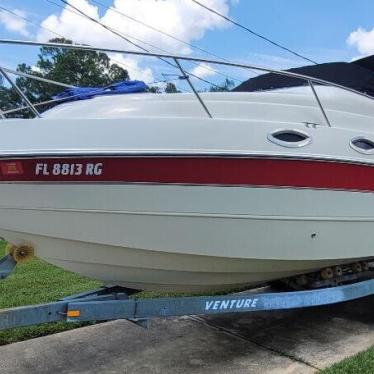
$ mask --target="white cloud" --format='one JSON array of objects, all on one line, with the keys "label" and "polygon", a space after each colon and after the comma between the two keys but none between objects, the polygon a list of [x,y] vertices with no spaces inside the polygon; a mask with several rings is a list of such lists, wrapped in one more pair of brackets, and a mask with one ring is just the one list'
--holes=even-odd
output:
[{"label": "white cloud", "polygon": [[374,54],[374,27],[373,29],[368,31],[360,27],[356,30],[350,33],[350,34],[347,40],[348,45],[357,48],[358,52],[362,55],[365,55]]},{"label": "white cloud", "polygon": [[201,63],[195,67],[192,71],[193,74],[201,78],[203,78],[211,76],[217,74],[211,66],[210,66],[206,63]]},{"label": "white cloud", "polygon": [[[28,30],[27,29],[27,22],[24,20],[14,15],[2,10],[0,10],[0,23],[4,26],[6,30],[13,32],[19,33],[23,36],[29,36],[30,34]],[[21,10],[17,9],[14,9],[13,12],[22,17],[26,17],[26,13]]]},{"label": "white cloud", "polygon": [[[156,1],[152,0],[113,0],[112,6],[118,11],[150,25],[189,43],[201,39],[208,30],[222,29],[229,26],[223,19],[200,7],[191,1],[179,0]],[[42,25],[76,42],[97,46],[133,50],[139,50],[122,39],[89,20],[83,18],[79,15],[72,12],[67,5],[60,13],[51,15],[44,20]],[[171,53],[184,54],[192,53],[191,48],[177,41],[126,18],[110,9],[101,14],[98,8],[87,0],[69,0],[70,4],[81,10],[91,17],[131,38],[130,36],[144,41]],[[146,62],[148,66],[152,66],[152,60],[131,56],[122,61],[132,66],[131,77],[139,79],[143,76],[147,79],[153,80],[152,71],[142,67]],[[230,5],[233,0],[205,0],[204,3],[222,13],[228,15]],[[37,36],[38,40],[45,41],[51,38],[51,34],[47,30],[40,29]],[[154,52],[163,52],[157,49],[134,40],[137,44],[141,44],[145,48]],[[201,68],[200,74],[210,75],[208,70]],[[156,72],[161,72],[159,63]],[[165,65],[165,71],[170,69]]]},{"label": "white cloud", "polygon": [[142,69],[139,65],[139,61],[136,57],[132,57],[125,56],[121,54],[115,54],[113,53],[108,55],[112,60],[112,62],[118,65],[127,70],[132,80],[133,79],[140,80],[146,83],[151,83],[155,81],[152,70],[148,67]]}]

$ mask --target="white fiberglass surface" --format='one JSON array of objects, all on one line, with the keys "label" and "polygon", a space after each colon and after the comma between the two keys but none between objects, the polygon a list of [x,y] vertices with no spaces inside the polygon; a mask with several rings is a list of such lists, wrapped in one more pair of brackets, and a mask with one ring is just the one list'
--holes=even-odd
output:
[{"label": "white fiberglass surface", "polygon": [[[144,94],[132,94],[113,96],[101,96],[91,99],[61,104],[43,114],[44,118],[122,118],[138,116],[169,117],[196,117],[205,118],[206,114],[194,94]],[[282,108],[289,106],[295,110],[319,110],[312,92],[309,87],[296,87],[292,88],[255,92],[200,93],[202,98],[215,118],[230,118],[235,119],[252,117],[257,118],[256,111],[260,111],[263,116],[278,116],[280,121],[287,113],[282,114]],[[346,112],[369,116],[374,116],[374,101],[359,95],[331,87],[315,86],[316,90],[325,110]]]},{"label": "white fiberglass surface", "polygon": [[374,220],[374,212],[372,206],[374,199],[373,193],[300,188],[231,187],[179,185],[115,184],[96,183],[70,184],[34,184],[30,183],[8,184],[2,183],[0,187],[0,209],[35,210],[54,210],[102,212],[151,214],[224,215],[261,217],[308,218],[319,220],[326,218],[340,220],[356,220],[365,219]]},{"label": "white fiberglass surface", "polygon": [[[45,155],[130,155],[209,155],[248,156],[299,157],[374,163],[374,155],[361,154],[350,146],[351,139],[361,136],[370,139],[374,138],[374,133],[356,128],[347,129],[322,126],[310,126],[304,123],[280,122],[199,118],[193,120],[186,118],[139,118],[122,119],[65,119],[5,120],[1,122],[0,150],[3,155],[13,156],[22,155],[38,156]],[[274,131],[287,129],[304,131],[311,138],[311,142],[303,147],[289,148],[268,141],[268,135]],[[371,125],[373,121],[365,121]]]},{"label": "white fiberglass surface", "polygon": [[[174,186],[167,187],[143,186],[140,190],[124,185],[117,188],[106,185],[85,189],[81,186],[65,185],[63,195],[58,197],[62,189],[52,184],[44,187],[42,194],[38,192],[39,185],[29,185],[27,194],[22,195],[22,189],[15,185],[13,190],[1,188],[1,196],[5,196],[0,207],[0,229],[20,233],[16,236],[22,240],[22,233],[91,243],[149,250],[238,258],[296,259],[300,260],[363,257],[372,256],[373,228],[374,217],[369,208],[372,204],[373,194],[349,192],[298,190],[244,188],[240,189],[229,187],[225,188],[205,187],[198,188]],[[17,196],[19,201],[12,200],[12,196]],[[361,239],[357,249],[357,237]],[[144,200],[147,194],[152,197]],[[283,246],[280,252],[279,243]]]}]

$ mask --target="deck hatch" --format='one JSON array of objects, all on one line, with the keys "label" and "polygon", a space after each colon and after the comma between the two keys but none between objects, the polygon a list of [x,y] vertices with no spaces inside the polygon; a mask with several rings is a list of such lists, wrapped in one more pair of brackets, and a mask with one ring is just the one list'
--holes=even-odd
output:
[{"label": "deck hatch", "polygon": [[359,137],[353,138],[350,143],[351,147],[358,152],[366,154],[373,154],[374,152],[374,141],[371,140],[367,138],[361,136]]},{"label": "deck hatch", "polygon": [[311,142],[311,137],[306,133],[302,131],[298,130],[288,129],[282,130],[277,130],[269,134],[268,133],[268,138],[271,142],[281,146],[288,147],[301,147],[305,146]]}]

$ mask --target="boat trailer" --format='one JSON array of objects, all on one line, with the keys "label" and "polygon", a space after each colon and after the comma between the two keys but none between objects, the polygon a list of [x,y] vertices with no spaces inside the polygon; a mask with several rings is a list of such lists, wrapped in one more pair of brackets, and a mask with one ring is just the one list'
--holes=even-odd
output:
[{"label": "boat trailer", "polygon": [[[172,297],[144,299],[138,299],[130,297],[140,291],[118,286],[107,286],[94,290],[66,297],[58,301],[39,305],[32,305],[0,310],[0,330],[59,321],[73,322],[94,321],[104,321],[120,319],[125,319],[146,327],[149,319],[190,315],[216,314],[301,308],[333,304],[362,298],[374,294],[374,279],[367,279],[355,283],[331,287],[299,291],[266,292],[266,288],[253,290],[236,294],[213,296]],[[0,260],[0,279],[3,279],[10,274],[16,263],[10,254]]]}]

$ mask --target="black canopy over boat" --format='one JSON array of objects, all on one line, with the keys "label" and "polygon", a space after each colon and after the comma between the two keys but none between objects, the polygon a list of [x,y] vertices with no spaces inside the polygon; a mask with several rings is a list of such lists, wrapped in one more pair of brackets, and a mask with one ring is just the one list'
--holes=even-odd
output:
[{"label": "black canopy over boat", "polygon": [[[351,88],[369,95],[374,96],[374,55],[348,63],[346,62],[336,62],[305,66],[286,70],[290,72],[301,74],[325,80]],[[305,80],[297,78],[270,73],[268,73],[247,80],[232,90],[238,92],[245,92],[266,90],[302,86],[306,84]]]}]

